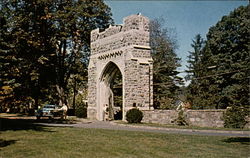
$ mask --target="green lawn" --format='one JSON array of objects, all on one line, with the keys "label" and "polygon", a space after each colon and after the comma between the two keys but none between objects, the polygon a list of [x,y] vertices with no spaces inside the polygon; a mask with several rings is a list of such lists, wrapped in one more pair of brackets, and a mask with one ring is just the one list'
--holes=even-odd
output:
[{"label": "green lawn", "polygon": [[196,136],[172,134],[165,134],[141,132],[123,131],[119,131],[96,129],[70,128],[49,127],[37,127],[33,128],[29,128],[12,130],[6,129],[0,133],[0,158],[25,158],[29,157],[40,158],[60,158],[91,157],[89,158],[101,157],[105,158],[110,157],[125,157],[123,158],[136,157],[141,158],[145,157],[152,158],[163,157],[176,158],[174,157],[182,158],[184,157],[213,158],[223,157],[228,158],[233,157],[237,158],[248,157],[250,156],[250,142],[249,138],[237,138],[213,136]]},{"label": "green lawn", "polygon": [[154,127],[169,128],[186,129],[203,130],[215,130],[232,131],[250,131],[250,129],[246,128],[242,129],[238,128],[232,128],[216,127],[206,127],[190,126],[180,126],[172,124],[165,124],[149,123],[128,123],[124,121],[116,121],[116,123],[125,125],[140,126],[147,126]]}]

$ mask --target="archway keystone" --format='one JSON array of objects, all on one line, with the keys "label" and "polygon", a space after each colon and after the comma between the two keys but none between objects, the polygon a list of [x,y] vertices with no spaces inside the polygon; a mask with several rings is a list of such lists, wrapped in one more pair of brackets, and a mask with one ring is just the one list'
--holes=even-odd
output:
[{"label": "archway keystone", "polygon": [[119,25],[111,26],[102,32],[98,29],[91,31],[91,52],[88,70],[88,118],[92,119],[103,120],[105,119],[104,113],[105,109],[105,105],[109,107],[113,106],[111,85],[110,85],[116,72],[120,71],[122,78],[122,92],[123,104],[122,106],[123,120],[125,120],[125,115],[127,111],[135,106],[142,110],[146,110],[153,109],[153,61],[150,52],[151,50],[149,44],[149,20],[147,17],[140,15],[131,15],[123,19],[123,25]]}]

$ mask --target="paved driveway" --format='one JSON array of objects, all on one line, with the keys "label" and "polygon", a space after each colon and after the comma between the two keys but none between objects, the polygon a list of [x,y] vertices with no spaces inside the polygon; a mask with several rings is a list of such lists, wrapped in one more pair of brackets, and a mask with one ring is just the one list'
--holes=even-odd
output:
[{"label": "paved driveway", "polygon": [[136,131],[148,132],[163,133],[181,134],[190,135],[196,135],[215,136],[224,136],[243,137],[250,137],[250,131],[232,131],[212,130],[201,130],[187,129],[167,128],[158,127],[140,126],[130,125],[120,124],[113,122],[94,121],[90,121],[84,120],[86,121],[79,122],[75,124],[63,124],[43,123],[38,123],[40,124],[48,126],[64,126],[68,127],[85,128],[107,129],[112,130],[117,130]]},{"label": "paved driveway", "polygon": [[38,123],[35,117],[26,117],[13,115],[13,116],[9,114],[5,116],[4,114],[1,114],[0,117],[9,119],[10,120],[18,120],[22,122],[27,122],[31,124],[35,124],[47,126],[56,126],[65,127],[86,128],[90,128],[103,129],[116,130],[137,131],[147,132],[164,133],[182,134],[191,135],[195,135],[216,136],[223,136],[244,137],[250,137],[250,131],[233,131],[213,130],[205,130],[185,129],[171,128],[155,127],[132,125],[124,124],[120,124],[113,122],[96,121],[92,121],[85,119],[79,119],[76,123],[70,124],[68,124],[63,121],[65,123],[62,123],[62,121],[53,120],[55,121],[47,120],[40,120]]}]

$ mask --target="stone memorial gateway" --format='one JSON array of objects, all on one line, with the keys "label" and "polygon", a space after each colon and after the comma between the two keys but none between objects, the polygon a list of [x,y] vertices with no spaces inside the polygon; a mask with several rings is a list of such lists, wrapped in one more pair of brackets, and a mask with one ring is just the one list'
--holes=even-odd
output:
[{"label": "stone memorial gateway", "polygon": [[121,111],[123,120],[125,120],[125,115],[128,110],[134,107],[136,107],[142,110],[148,110],[153,109],[153,61],[150,53],[149,20],[147,17],[138,14],[136,15],[132,15],[124,18],[122,25],[111,26],[103,31],[96,29],[91,32],[91,52],[88,70],[88,105],[87,114],[89,119],[105,120],[108,118],[114,118],[117,107],[114,107],[114,96],[112,88],[115,76],[119,73],[121,74],[122,86],[122,105],[119,110]]}]

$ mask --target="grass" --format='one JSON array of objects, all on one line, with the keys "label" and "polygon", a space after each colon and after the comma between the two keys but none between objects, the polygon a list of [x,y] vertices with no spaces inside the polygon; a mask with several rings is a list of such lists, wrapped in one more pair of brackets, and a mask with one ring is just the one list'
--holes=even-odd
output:
[{"label": "grass", "polygon": [[71,128],[61,127],[49,127],[41,126],[38,128],[20,128],[13,130],[6,128],[0,134],[0,158],[46,158],[89,158],[96,158],[103,157],[108,158],[112,157],[133,158],[139,157],[140,158],[164,157],[175,158],[192,157],[203,158],[224,157],[228,158],[249,157],[250,138],[231,137],[213,136],[197,136],[189,135],[167,134],[153,133],[143,132],[123,131],[96,129]]},{"label": "grass", "polygon": [[239,129],[235,128],[231,128],[215,127],[206,127],[190,126],[180,126],[172,124],[165,124],[149,123],[143,123],[145,122],[141,123],[129,123],[122,121],[115,121],[116,123],[121,124],[129,125],[142,126],[158,127],[165,128],[169,128],[186,129],[203,130],[215,130],[232,131],[250,131],[250,129],[245,128],[243,129],[237,128]]}]

